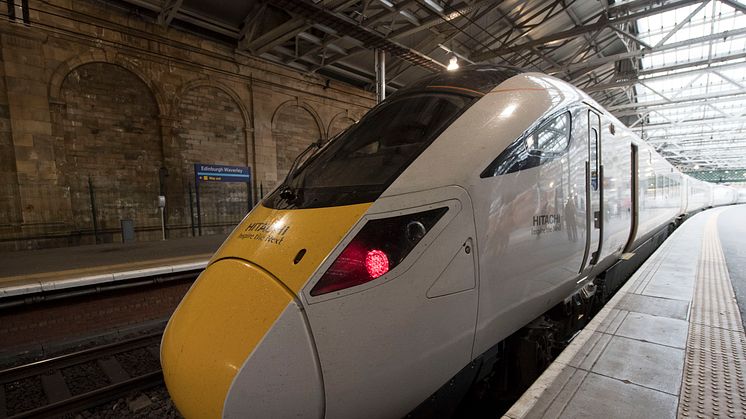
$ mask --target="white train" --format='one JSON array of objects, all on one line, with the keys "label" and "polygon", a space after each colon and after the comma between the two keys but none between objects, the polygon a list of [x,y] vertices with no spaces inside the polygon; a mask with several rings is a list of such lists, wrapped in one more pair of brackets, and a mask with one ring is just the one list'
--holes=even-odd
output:
[{"label": "white train", "polygon": [[212,259],[171,318],[163,339],[161,353],[166,385],[177,407],[187,417],[234,417],[401,418],[449,382],[472,380],[482,364],[477,362],[506,337],[589,284],[597,273],[605,270],[652,233],[688,212],[736,202],[736,190],[699,181],[682,174],[582,91],[548,75],[485,66],[473,66],[427,78],[385,100],[351,128],[321,148],[288,176],[285,182],[246,217]]}]

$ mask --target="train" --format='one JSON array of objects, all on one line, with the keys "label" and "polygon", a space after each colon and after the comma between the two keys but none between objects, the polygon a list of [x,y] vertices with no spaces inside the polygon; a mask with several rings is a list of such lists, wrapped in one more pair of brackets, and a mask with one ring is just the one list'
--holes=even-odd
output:
[{"label": "train", "polygon": [[179,411],[187,418],[239,417],[392,418],[406,416],[444,389],[484,376],[492,364],[486,361],[504,339],[578,293],[593,293],[594,277],[627,256],[650,235],[693,212],[738,201],[735,188],[701,182],[682,173],[580,89],[548,75],[505,67],[473,65],[427,77],[389,96],[343,133],[324,144],[315,143],[296,161],[284,181],[245,217],[211,259],[170,318],[162,339],[161,360],[166,387]]}]

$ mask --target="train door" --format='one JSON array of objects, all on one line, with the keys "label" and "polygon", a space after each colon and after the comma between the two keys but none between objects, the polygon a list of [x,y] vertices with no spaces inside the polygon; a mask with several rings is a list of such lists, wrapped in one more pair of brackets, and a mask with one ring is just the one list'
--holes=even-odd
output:
[{"label": "train door", "polygon": [[587,145],[588,149],[585,171],[586,175],[586,245],[583,259],[580,269],[581,273],[588,265],[594,265],[598,260],[603,239],[603,166],[601,162],[601,124],[600,115],[593,110],[589,108],[587,113],[588,121]]},{"label": "train door", "polygon": [[630,205],[629,210],[631,215],[629,235],[626,243],[623,249],[623,253],[627,253],[631,251],[635,240],[636,240],[639,220],[639,146],[633,142],[631,143],[630,164]]}]

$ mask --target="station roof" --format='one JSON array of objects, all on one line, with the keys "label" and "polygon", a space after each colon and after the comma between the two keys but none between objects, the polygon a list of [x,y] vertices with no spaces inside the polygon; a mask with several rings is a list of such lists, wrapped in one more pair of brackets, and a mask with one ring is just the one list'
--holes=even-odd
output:
[{"label": "station roof", "polygon": [[462,63],[506,64],[557,76],[581,88],[632,128],[677,166],[686,171],[746,168],[746,2],[735,0],[411,0],[123,0],[130,7],[135,7],[162,25],[179,27],[233,45],[238,54],[247,54],[372,90],[375,82],[374,49],[387,51],[386,78],[388,89],[399,89],[430,73],[443,70],[454,56]]}]

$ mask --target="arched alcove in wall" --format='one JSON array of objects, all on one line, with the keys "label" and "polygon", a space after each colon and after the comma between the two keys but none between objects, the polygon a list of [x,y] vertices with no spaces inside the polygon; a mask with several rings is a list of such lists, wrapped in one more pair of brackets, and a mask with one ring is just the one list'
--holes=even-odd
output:
[{"label": "arched alcove in wall", "polygon": [[[239,166],[248,166],[253,160],[247,136],[248,116],[237,95],[226,87],[202,80],[188,84],[182,89],[174,106],[175,114],[175,124],[173,132],[181,167],[184,205],[181,209],[175,208],[177,217],[181,215],[179,222],[188,221],[188,192],[189,184],[194,182],[194,163]],[[247,212],[251,188],[242,183],[200,183],[200,201],[203,230],[210,232],[221,232],[233,227]]]},{"label": "arched alcove in wall", "polygon": [[[104,62],[89,62],[73,68],[60,83],[57,99],[62,106],[52,107],[53,125],[56,136],[63,138],[62,152],[56,156],[63,178],[61,182],[69,187],[75,227],[80,230],[89,230],[93,228],[91,196],[94,197],[98,224],[102,230],[119,231],[121,219],[132,219],[139,228],[148,227],[159,228],[160,222],[157,200],[160,191],[159,172],[163,159],[158,119],[159,109],[153,94],[145,82],[134,73],[118,65]],[[94,188],[92,196],[89,185],[89,177]]]},{"label": "arched alcove in wall", "polygon": [[49,87],[49,99],[52,104],[63,103],[62,87],[69,74],[74,70],[87,64],[98,63],[106,63],[118,66],[127,70],[136,76],[140,81],[146,85],[149,91],[149,95],[155,100],[159,115],[167,115],[167,105],[162,92],[158,85],[146,75],[146,71],[137,64],[137,60],[133,60],[129,57],[109,51],[93,49],[71,58],[57,66],[50,78]]},{"label": "arched alcove in wall", "polygon": [[315,111],[307,105],[294,101],[290,101],[283,104],[275,111],[272,122],[272,133],[276,146],[277,154],[277,171],[278,179],[282,179],[287,173],[296,157],[313,142],[324,137],[318,117]]},{"label": "arched alcove in wall", "polygon": [[332,118],[328,128],[328,137],[331,138],[355,123],[356,121],[348,116],[346,112],[340,112]]}]

